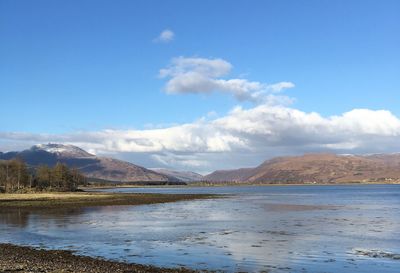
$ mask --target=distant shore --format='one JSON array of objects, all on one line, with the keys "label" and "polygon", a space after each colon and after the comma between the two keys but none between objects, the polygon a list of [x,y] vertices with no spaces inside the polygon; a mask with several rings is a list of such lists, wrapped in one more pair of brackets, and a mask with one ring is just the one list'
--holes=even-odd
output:
[{"label": "distant shore", "polygon": [[58,193],[53,192],[49,193],[33,193],[11,194],[0,194],[0,208],[26,208],[30,209],[57,208],[74,208],[85,207],[106,206],[129,205],[140,205],[161,203],[181,201],[210,198],[215,197],[217,195],[203,194],[161,194],[139,193],[114,193],[86,192]]},{"label": "distant shore", "polygon": [[[237,187],[244,186],[332,186],[339,185],[337,186],[348,185],[400,185],[400,182],[354,182],[332,183],[314,183],[310,182],[304,183],[257,183],[237,182],[194,182],[189,184],[186,186],[177,186],[180,187],[211,187],[234,186],[239,186]],[[126,186],[121,186],[124,187]]]},{"label": "distant shore", "polygon": [[92,273],[126,272],[161,273],[176,273],[197,272],[192,270],[183,268],[161,268],[148,265],[132,264],[119,262],[109,261],[101,259],[75,255],[73,252],[64,250],[46,250],[8,244],[0,244],[0,272],[43,273],[65,272]]},{"label": "distant shore", "polygon": [[181,188],[204,187],[235,187],[258,186],[321,186],[350,185],[348,186],[355,185],[400,185],[400,182],[356,182],[334,183],[257,183],[235,182],[190,182],[186,185],[164,185],[160,186],[154,185],[128,185],[124,184],[110,185],[109,186],[105,185],[97,186],[83,187],[80,189],[91,191],[111,189],[126,188]]}]

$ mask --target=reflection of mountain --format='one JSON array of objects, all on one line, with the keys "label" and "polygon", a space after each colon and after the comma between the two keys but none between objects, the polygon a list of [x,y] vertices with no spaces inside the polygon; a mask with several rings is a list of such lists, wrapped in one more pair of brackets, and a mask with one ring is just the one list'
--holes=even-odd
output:
[{"label": "reflection of mountain", "polygon": [[176,183],[180,180],[172,176],[159,173],[131,163],[111,158],[103,157],[98,157],[83,150],[78,147],[70,145],[54,144],[43,144],[36,145],[29,149],[19,152],[0,153],[0,159],[9,159],[17,157],[21,158],[29,165],[35,167],[43,164],[52,166],[59,162],[64,163],[71,167],[77,168],[89,178],[101,180],[121,182],[153,182]]},{"label": "reflection of mountain", "polygon": [[335,183],[358,182],[400,182],[400,154],[382,154],[362,156],[326,154],[306,154],[308,155],[293,157],[282,157],[276,158],[266,161],[257,167],[241,169],[216,171],[204,177],[205,181],[220,182],[228,181],[259,183]]}]

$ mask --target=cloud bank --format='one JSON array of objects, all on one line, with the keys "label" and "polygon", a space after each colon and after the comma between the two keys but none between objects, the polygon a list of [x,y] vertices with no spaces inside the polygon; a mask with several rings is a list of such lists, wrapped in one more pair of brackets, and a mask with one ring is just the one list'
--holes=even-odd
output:
[{"label": "cloud bank", "polygon": [[223,117],[210,120],[203,119],[195,122],[161,129],[143,130],[106,130],[95,132],[80,132],[63,135],[33,134],[0,132],[0,143],[11,143],[30,144],[52,142],[60,142],[73,144],[98,154],[122,154],[126,159],[137,160],[143,160],[156,166],[160,166],[184,169],[188,169],[205,172],[218,168],[233,168],[248,165],[255,165],[272,156],[287,154],[294,154],[307,152],[328,151],[346,153],[363,153],[400,151],[400,119],[388,111],[382,110],[355,109],[338,116],[323,117],[317,113],[300,111],[292,108],[280,106],[259,105],[250,109],[236,108]]},{"label": "cloud bank", "polygon": [[25,148],[38,143],[57,142],[73,144],[100,155],[109,154],[148,167],[163,167],[196,171],[204,173],[220,169],[254,166],[274,156],[299,154],[313,152],[360,153],[400,152],[400,119],[387,110],[356,109],[337,115],[325,117],[315,112],[305,112],[294,108],[280,101],[281,92],[285,89],[294,87],[294,83],[286,82],[268,84],[241,79],[225,79],[220,77],[229,75],[233,65],[222,59],[184,58],[174,58],[169,67],[160,70],[160,76],[167,79],[165,88],[166,92],[175,94],[194,93],[225,92],[234,96],[240,100],[249,100],[255,102],[252,107],[237,106],[223,116],[207,115],[194,122],[161,128],[138,130],[105,130],[89,132],[78,132],[67,134],[34,134],[19,132],[0,132],[0,150],[4,151]]}]

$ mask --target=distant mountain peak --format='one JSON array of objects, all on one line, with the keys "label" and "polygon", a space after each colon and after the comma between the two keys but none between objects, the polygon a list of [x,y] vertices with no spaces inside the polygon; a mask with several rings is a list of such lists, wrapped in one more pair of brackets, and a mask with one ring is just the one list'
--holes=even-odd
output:
[{"label": "distant mountain peak", "polygon": [[66,157],[93,157],[94,155],[89,153],[82,149],[76,146],[67,144],[47,143],[49,144],[38,144],[31,147],[31,150],[35,151],[42,150],[40,151],[45,151],[49,153],[56,154],[59,156]]}]

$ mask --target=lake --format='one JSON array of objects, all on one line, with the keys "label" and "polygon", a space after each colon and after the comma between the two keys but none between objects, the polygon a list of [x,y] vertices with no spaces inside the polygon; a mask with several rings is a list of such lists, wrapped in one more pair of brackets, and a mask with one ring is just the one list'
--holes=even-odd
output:
[{"label": "lake", "polygon": [[42,211],[10,210],[0,212],[0,242],[41,247],[49,249],[71,249],[79,254],[121,261],[169,267],[185,267],[233,272],[241,271],[252,272],[400,272],[400,185],[367,185],[311,186],[267,186],[179,188],[122,188],[105,190],[118,192],[187,193],[208,193],[225,194],[224,198],[138,206],[115,206],[79,209],[62,209]]}]

